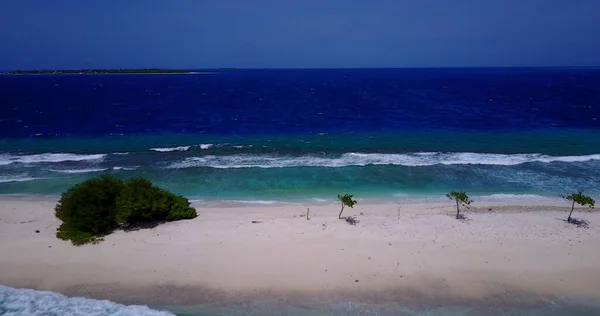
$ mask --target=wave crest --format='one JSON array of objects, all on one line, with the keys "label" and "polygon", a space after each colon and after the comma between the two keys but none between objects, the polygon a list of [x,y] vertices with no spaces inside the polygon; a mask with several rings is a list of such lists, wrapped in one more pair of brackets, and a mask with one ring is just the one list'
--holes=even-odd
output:
[{"label": "wave crest", "polygon": [[24,182],[29,181],[42,179],[44,178],[39,178],[31,177],[26,174],[20,174],[22,175],[4,176],[0,176],[0,183],[20,182]]},{"label": "wave crest", "polygon": [[138,166],[125,167],[121,166],[116,166],[111,169],[116,170],[120,170],[129,171],[134,170],[140,167]]},{"label": "wave crest", "polygon": [[554,162],[582,162],[594,160],[600,160],[600,154],[577,156],[551,156],[540,154],[497,154],[475,153],[443,153],[425,152],[423,153],[389,154],[365,153],[347,153],[340,156],[330,157],[313,155],[301,156],[249,155],[240,155],[220,156],[210,155],[199,157],[191,157],[170,164],[166,168],[175,169],[200,167],[223,168],[253,168],[316,167],[335,167],[379,165],[420,166],[469,164],[474,165],[500,165],[507,166],[535,162],[549,163]]},{"label": "wave crest", "polygon": [[58,169],[47,169],[50,171],[60,173],[74,174],[85,173],[93,173],[100,172],[108,170],[108,168],[94,168],[92,169],[66,169],[62,170]]},{"label": "wave crest", "polygon": [[22,155],[4,154],[0,155],[0,165],[7,165],[15,163],[31,164],[36,163],[53,163],[69,161],[102,161],[106,156],[106,154],[84,154],[62,153],[44,153],[40,154]]},{"label": "wave crest", "polygon": [[165,152],[182,151],[186,151],[190,149],[192,147],[190,146],[178,146],[176,147],[155,148],[150,148],[151,151],[161,152]]}]

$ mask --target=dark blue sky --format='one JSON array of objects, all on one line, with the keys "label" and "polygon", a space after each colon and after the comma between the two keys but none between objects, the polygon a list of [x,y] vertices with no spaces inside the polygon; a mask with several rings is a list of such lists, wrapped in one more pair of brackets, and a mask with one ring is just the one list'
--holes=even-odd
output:
[{"label": "dark blue sky", "polygon": [[252,68],[415,67],[509,66],[600,66],[600,0],[296,0],[164,0],[111,0],[95,1],[73,0],[1,0],[0,5],[0,69],[137,67],[198,68],[229,67]]}]

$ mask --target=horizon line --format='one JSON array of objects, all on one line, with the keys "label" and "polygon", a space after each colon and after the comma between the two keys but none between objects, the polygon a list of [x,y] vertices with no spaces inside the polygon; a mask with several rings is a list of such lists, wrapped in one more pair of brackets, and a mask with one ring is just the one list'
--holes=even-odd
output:
[{"label": "horizon line", "polygon": [[202,68],[168,67],[94,67],[54,68],[50,67],[46,68],[24,68],[0,69],[0,72],[31,71],[66,71],[89,70],[142,70],[146,69],[167,70],[185,70],[189,71],[202,70],[355,70],[362,69],[366,70],[373,69],[600,69],[600,65],[592,66],[425,66],[403,67],[224,67]]}]

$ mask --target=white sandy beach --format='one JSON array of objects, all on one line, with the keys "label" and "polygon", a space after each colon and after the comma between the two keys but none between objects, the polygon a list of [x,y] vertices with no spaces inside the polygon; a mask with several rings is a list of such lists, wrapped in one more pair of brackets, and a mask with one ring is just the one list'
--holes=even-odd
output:
[{"label": "white sandy beach", "polygon": [[471,221],[464,222],[453,219],[453,202],[403,205],[399,214],[397,204],[358,205],[343,214],[356,216],[361,222],[354,227],[337,218],[339,205],[310,206],[311,220],[304,218],[307,206],[280,206],[198,207],[199,217],[193,220],[168,223],[153,228],[130,232],[118,231],[106,237],[102,244],[77,247],[54,237],[59,223],[54,216],[55,199],[42,198],[4,197],[0,201],[0,284],[16,287],[25,287],[127,302],[197,303],[227,295],[252,295],[259,293],[306,295],[321,297],[340,295],[366,295],[375,300],[395,300],[401,292],[403,299],[410,299],[411,295],[442,296],[460,299],[475,299],[502,294],[507,291],[554,297],[569,297],[600,300],[600,214],[576,210],[573,216],[590,221],[589,229],[578,228],[563,221],[567,216],[568,204],[478,205],[465,213]]}]

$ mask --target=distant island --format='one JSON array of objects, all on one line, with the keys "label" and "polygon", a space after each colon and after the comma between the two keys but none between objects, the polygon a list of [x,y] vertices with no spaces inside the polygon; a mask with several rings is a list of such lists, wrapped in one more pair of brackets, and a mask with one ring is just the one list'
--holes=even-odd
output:
[{"label": "distant island", "polygon": [[52,69],[30,70],[16,70],[7,72],[3,72],[0,74],[19,75],[32,75],[55,74],[194,74],[199,73],[187,70],[177,69],[142,68],[144,69],[86,69],[64,70]]}]

